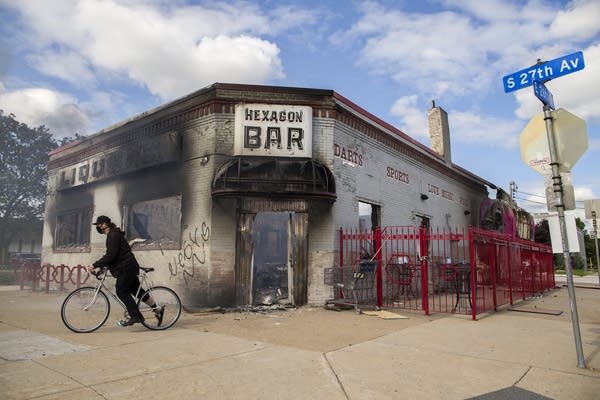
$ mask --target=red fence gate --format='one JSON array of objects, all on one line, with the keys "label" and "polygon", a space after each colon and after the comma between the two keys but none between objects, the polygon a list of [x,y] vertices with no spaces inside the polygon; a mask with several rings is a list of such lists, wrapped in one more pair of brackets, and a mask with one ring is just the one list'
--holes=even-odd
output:
[{"label": "red fence gate", "polygon": [[374,288],[368,293],[356,293],[359,302],[363,298],[372,298],[372,290],[376,291],[377,305],[381,307],[422,310],[427,314],[434,312],[450,312],[471,315],[474,320],[478,314],[495,310],[499,307],[555,287],[552,251],[550,247],[542,244],[518,239],[499,233],[471,227],[467,230],[428,230],[422,227],[406,226],[390,226],[370,232],[339,229],[339,268],[358,271],[360,262],[366,260],[377,260]]}]

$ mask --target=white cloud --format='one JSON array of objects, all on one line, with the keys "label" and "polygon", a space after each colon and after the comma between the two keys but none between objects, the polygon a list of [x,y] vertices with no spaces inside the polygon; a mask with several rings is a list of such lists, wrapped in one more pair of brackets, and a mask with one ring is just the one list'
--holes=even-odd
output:
[{"label": "white cloud", "polygon": [[[561,9],[557,4],[544,0],[531,0],[527,2],[445,0],[445,10],[423,13],[409,12],[398,6],[383,5],[375,2],[362,3],[360,19],[345,31],[337,33],[330,38],[333,45],[360,48],[359,64],[375,73],[388,76],[407,89],[423,98],[432,98],[448,104],[462,103],[463,110],[449,112],[452,140],[484,143],[511,148],[517,145],[518,134],[524,125],[523,121],[482,116],[479,103],[490,98],[491,92],[501,92],[501,77],[509,72],[534,63],[537,57],[554,58],[579,50],[581,38],[590,38],[600,32],[598,10],[600,3],[596,1],[574,1]],[[600,87],[600,44],[584,49],[586,68],[581,72],[547,83],[552,92],[556,89],[557,106],[569,109],[584,118],[600,118],[600,99],[595,88]],[[403,126],[413,135],[422,135],[425,118],[425,110],[415,110],[416,98],[409,105],[405,96],[392,106],[392,114],[401,118]],[[530,89],[514,93],[517,104],[515,115],[524,121],[541,111],[541,103],[532,94]],[[571,25],[577,29],[581,22],[582,32],[569,31]]]},{"label": "white cloud", "polygon": [[[62,89],[57,91],[18,81],[0,83],[0,94],[6,88],[11,91],[2,95],[4,107],[24,122],[35,126],[44,124],[59,136],[89,132],[92,119],[100,126],[105,126],[116,118],[134,114],[163,102],[189,93],[214,82],[264,83],[285,77],[278,46],[268,38],[283,35],[304,37],[319,20],[316,9],[303,9],[294,5],[275,5],[262,9],[257,5],[244,1],[222,2],[207,2],[202,5],[190,5],[183,1],[143,0],[57,0],[50,2],[39,0],[16,2],[0,0],[1,6],[14,9],[17,20],[12,26],[11,47],[21,50],[28,65],[45,75],[59,80],[51,85]],[[132,88],[145,94],[145,89],[157,97],[145,95],[132,104],[131,99],[121,92]],[[79,102],[64,94],[70,87],[78,88]]]},{"label": "white cloud", "polygon": [[515,115],[519,118],[525,120],[531,119],[534,116],[542,112],[542,103],[536,97],[532,95],[532,91],[528,90],[520,90],[515,93],[515,98],[519,107],[515,111]]},{"label": "white cloud", "polygon": [[398,117],[401,119],[400,128],[403,132],[412,137],[417,138],[429,138],[427,115],[424,107],[420,108],[417,106],[418,100],[418,96],[416,95],[402,97],[396,100],[390,110],[391,115]]},{"label": "white cloud", "polygon": [[518,186],[516,190],[516,196],[517,204],[531,213],[547,213],[547,208],[545,194],[544,179],[538,179],[538,180],[526,182],[517,182]]},{"label": "white cloud", "polygon": [[600,29],[596,16],[597,2],[573,2],[568,11],[563,12],[548,1],[534,0],[520,4],[498,1],[491,2],[449,0],[450,9],[438,12],[414,13],[404,11],[401,7],[386,7],[374,2],[363,3],[361,17],[350,29],[332,35],[331,42],[337,45],[359,46],[362,54],[359,63],[377,73],[391,76],[395,80],[429,96],[438,97],[446,93],[461,96],[466,93],[483,95],[487,88],[500,86],[500,77],[513,68],[519,68],[535,62],[535,54],[541,49],[553,48],[559,55],[573,48],[580,36],[568,34],[558,28],[551,31],[550,26],[561,26],[560,20],[571,17],[593,28],[587,29],[586,37],[597,33]]},{"label": "white cloud", "polygon": [[577,207],[575,211],[576,216],[586,223],[587,230],[591,230],[592,228],[590,220],[586,219],[585,214],[584,203],[582,203],[584,200],[595,199],[599,197],[595,194],[592,188],[588,186],[579,186],[575,185],[574,189],[576,204]]},{"label": "white cloud", "polygon": [[474,143],[483,144],[489,146],[500,146],[509,149],[515,148],[518,144],[518,135],[521,124],[519,121],[511,120],[507,120],[491,116],[485,116],[478,112],[453,110],[449,114],[449,120],[450,132],[452,140],[465,143]]},{"label": "white cloud", "polygon": [[494,20],[513,20],[522,16],[517,13],[516,7],[509,2],[500,0],[487,0],[483,2],[479,0],[446,0],[445,3],[450,6],[466,11],[470,14],[487,21]]},{"label": "white cloud", "polygon": [[556,37],[563,37],[568,36],[580,39],[589,39],[600,32],[600,3],[596,0],[587,0],[583,1],[574,1],[569,5],[567,10],[559,11],[555,19],[550,26],[550,32]]},{"label": "white cloud", "polygon": [[593,190],[590,186],[576,186],[574,187],[575,197],[578,200],[594,199],[596,197]]},{"label": "white cloud", "polygon": [[[132,54],[128,60],[114,60],[114,68],[127,70],[129,77],[136,81],[144,83],[152,93],[166,99],[177,97],[217,81],[228,81],[250,83],[261,83],[273,78],[282,78],[283,74],[277,46],[263,40],[245,36],[235,37],[220,36],[213,38],[204,38],[194,47],[189,49],[189,53],[180,52],[180,49],[171,49],[167,47],[158,50],[163,55],[149,63],[147,55],[141,54]],[[153,53],[152,58],[157,56]],[[173,63],[174,58],[177,62]]]},{"label": "white cloud", "polygon": [[80,85],[96,81],[87,61],[78,53],[71,51],[64,52],[62,51],[51,51],[45,50],[40,53],[31,55],[28,58],[32,66],[41,72],[46,75],[51,76]]},{"label": "white cloud", "polygon": [[[531,60],[531,50],[544,45],[555,38],[548,36],[548,26],[557,12],[546,2],[533,1],[519,5],[497,1],[490,6],[490,2],[462,1],[449,1],[458,11],[443,11],[427,13],[413,13],[404,11],[400,8],[385,7],[371,1],[362,6],[362,17],[348,31],[336,33],[331,39],[334,44],[361,47],[360,63],[374,72],[390,76],[399,83],[407,85],[417,92],[437,98],[445,94],[461,96],[467,93],[484,95],[488,88],[500,85],[500,76],[525,59]],[[534,6],[538,11],[534,13],[527,11]]]},{"label": "white cloud", "polygon": [[59,137],[68,136],[72,136],[76,133],[84,134],[88,131],[90,123],[86,115],[76,103],[73,98],[65,94],[47,89],[35,88],[31,88],[8,92],[4,92],[0,93],[0,109],[3,109],[7,114],[12,113],[18,121],[25,123],[31,127],[36,127],[44,124],[52,134]]},{"label": "white cloud", "polygon": [[292,7],[276,7],[265,14],[248,2],[216,3],[209,6],[185,6],[161,2],[81,0],[75,3],[64,0],[51,2],[35,1],[14,3],[10,5],[18,9],[30,30],[31,62],[42,73],[77,84],[104,73],[126,76],[144,86],[164,100],[183,95],[216,81],[251,83],[263,83],[269,80],[282,78],[284,74],[277,45],[256,35],[274,35],[316,21],[316,17],[308,11]]},{"label": "white cloud", "polygon": [[[518,134],[521,128],[521,122],[513,119],[507,120],[491,116],[486,116],[473,111],[450,110],[448,114],[451,142],[476,143],[491,146],[501,146],[505,148],[515,148],[518,144]],[[422,107],[417,94],[398,98],[391,108],[390,113],[400,119],[400,129],[412,137],[429,139],[429,132],[426,107]]]}]

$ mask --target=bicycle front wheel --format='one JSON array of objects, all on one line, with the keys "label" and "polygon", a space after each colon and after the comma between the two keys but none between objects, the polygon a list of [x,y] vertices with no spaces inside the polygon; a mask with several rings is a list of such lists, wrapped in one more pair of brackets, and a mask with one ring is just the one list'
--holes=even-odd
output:
[{"label": "bicycle front wheel", "polygon": [[[155,309],[142,302],[139,303],[139,309],[145,319],[143,325],[152,330],[164,330],[174,325],[177,321],[181,314],[182,308],[180,300],[177,294],[171,288],[160,286],[148,288],[147,291],[156,304]],[[158,314],[162,311],[162,317]]]},{"label": "bicycle front wheel", "polygon": [[71,292],[64,301],[61,308],[61,314],[62,320],[66,327],[77,333],[88,333],[94,331],[104,324],[108,317],[110,312],[110,303],[108,298],[104,292],[100,291],[96,292],[96,287],[82,287]]}]

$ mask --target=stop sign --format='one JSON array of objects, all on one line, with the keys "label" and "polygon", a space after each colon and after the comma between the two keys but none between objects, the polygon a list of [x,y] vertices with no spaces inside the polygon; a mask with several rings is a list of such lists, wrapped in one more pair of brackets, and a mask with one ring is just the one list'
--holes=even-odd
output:
[{"label": "stop sign", "polygon": [[[586,125],[584,120],[561,108],[551,112],[553,119],[554,138],[558,163],[560,172],[570,171],[574,165],[588,148],[588,141]],[[533,117],[520,135],[520,143],[521,157],[524,162],[536,171],[542,174],[551,174],[550,154],[544,118],[544,114],[542,113]]]}]

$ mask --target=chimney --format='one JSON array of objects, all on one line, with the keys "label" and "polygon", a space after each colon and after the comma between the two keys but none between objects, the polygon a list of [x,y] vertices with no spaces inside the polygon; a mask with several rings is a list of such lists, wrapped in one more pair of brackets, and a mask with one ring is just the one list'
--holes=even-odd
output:
[{"label": "chimney", "polygon": [[434,100],[432,103],[432,107],[428,112],[429,131],[431,143],[431,148],[436,152],[442,156],[447,164],[451,164],[451,156],[450,139],[448,118],[448,114],[441,107],[437,107]]}]

